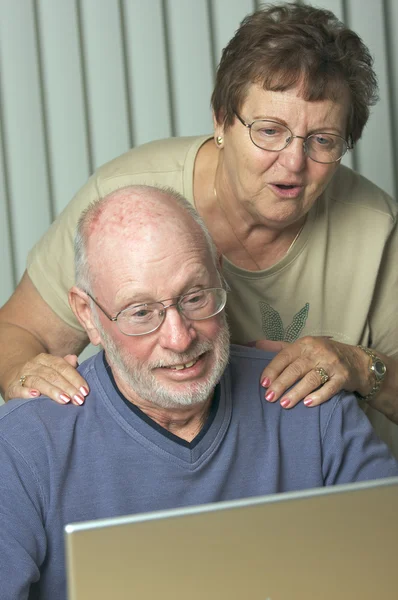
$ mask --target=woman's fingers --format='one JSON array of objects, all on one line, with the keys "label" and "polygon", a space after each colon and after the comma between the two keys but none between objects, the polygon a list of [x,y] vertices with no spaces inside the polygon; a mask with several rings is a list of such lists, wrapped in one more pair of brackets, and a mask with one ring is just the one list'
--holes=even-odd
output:
[{"label": "woman's fingers", "polygon": [[308,406],[316,406],[326,401],[343,389],[350,391],[358,391],[368,384],[368,373],[365,361],[360,350],[355,346],[340,343],[329,338],[308,336],[293,343],[285,345],[264,370],[262,376],[262,385],[266,388],[265,395],[266,400],[273,402],[279,400],[283,408],[293,408],[298,402],[303,401]]},{"label": "woman's fingers", "polygon": [[46,354],[40,354],[33,359],[22,366],[10,386],[7,393],[7,398],[30,398],[44,395],[61,404],[66,404],[70,402],[77,405],[82,405],[89,392],[88,384],[75,368],[78,366],[78,358],[74,355],[68,355],[64,358],[54,356]]},{"label": "woman's fingers", "polygon": [[279,392],[278,398],[283,408],[293,408],[298,402],[303,401],[306,406],[316,406],[328,400],[343,388],[339,375],[331,375],[327,374],[328,379],[326,381],[326,375],[322,376],[314,370],[311,370],[297,383]]}]

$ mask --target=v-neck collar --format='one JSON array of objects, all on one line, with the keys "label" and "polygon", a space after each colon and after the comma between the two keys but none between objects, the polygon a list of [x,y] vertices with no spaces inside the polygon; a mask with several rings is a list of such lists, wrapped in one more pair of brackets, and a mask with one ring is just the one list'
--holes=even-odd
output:
[{"label": "v-neck collar", "polygon": [[230,387],[229,367],[228,366],[216,388],[211,410],[205,425],[193,441],[189,443],[166,431],[125,398],[118,390],[110,368],[106,361],[104,352],[100,352],[94,362],[95,373],[97,377],[98,391],[101,399],[113,417],[126,432],[152,452],[178,463],[182,466],[193,469],[200,465],[215,449],[221,442],[225,434],[232,415],[232,405]]}]

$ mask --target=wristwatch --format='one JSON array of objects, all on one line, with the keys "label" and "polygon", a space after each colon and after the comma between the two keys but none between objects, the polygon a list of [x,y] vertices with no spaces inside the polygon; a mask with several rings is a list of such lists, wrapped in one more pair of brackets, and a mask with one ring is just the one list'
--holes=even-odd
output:
[{"label": "wristwatch", "polygon": [[371,361],[369,365],[369,372],[373,375],[374,381],[372,389],[369,394],[360,397],[367,402],[373,398],[380,388],[387,372],[387,368],[383,361],[370,349],[362,345],[358,345],[359,349],[360,348],[370,357]]}]

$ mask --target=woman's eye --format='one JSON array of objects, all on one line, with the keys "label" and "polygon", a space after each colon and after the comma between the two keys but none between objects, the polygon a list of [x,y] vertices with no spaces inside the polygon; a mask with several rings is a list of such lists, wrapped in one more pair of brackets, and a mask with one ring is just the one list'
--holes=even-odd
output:
[{"label": "woman's eye", "polygon": [[332,146],[333,144],[333,139],[325,136],[318,135],[313,137],[317,145],[324,146],[322,147],[328,146]]},{"label": "woman's eye", "polygon": [[262,135],[266,137],[271,137],[281,133],[276,129],[266,128],[268,129],[260,129],[259,132]]}]

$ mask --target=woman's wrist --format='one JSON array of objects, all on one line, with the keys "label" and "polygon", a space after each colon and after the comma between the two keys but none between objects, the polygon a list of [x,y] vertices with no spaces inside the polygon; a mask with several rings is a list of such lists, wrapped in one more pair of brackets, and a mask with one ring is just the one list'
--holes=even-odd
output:
[{"label": "woman's wrist", "polygon": [[362,400],[369,402],[376,396],[383,384],[387,373],[387,367],[383,360],[371,349],[359,344],[358,346],[368,357],[368,376],[370,380],[370,391],[364,395],[359,394]]}]

